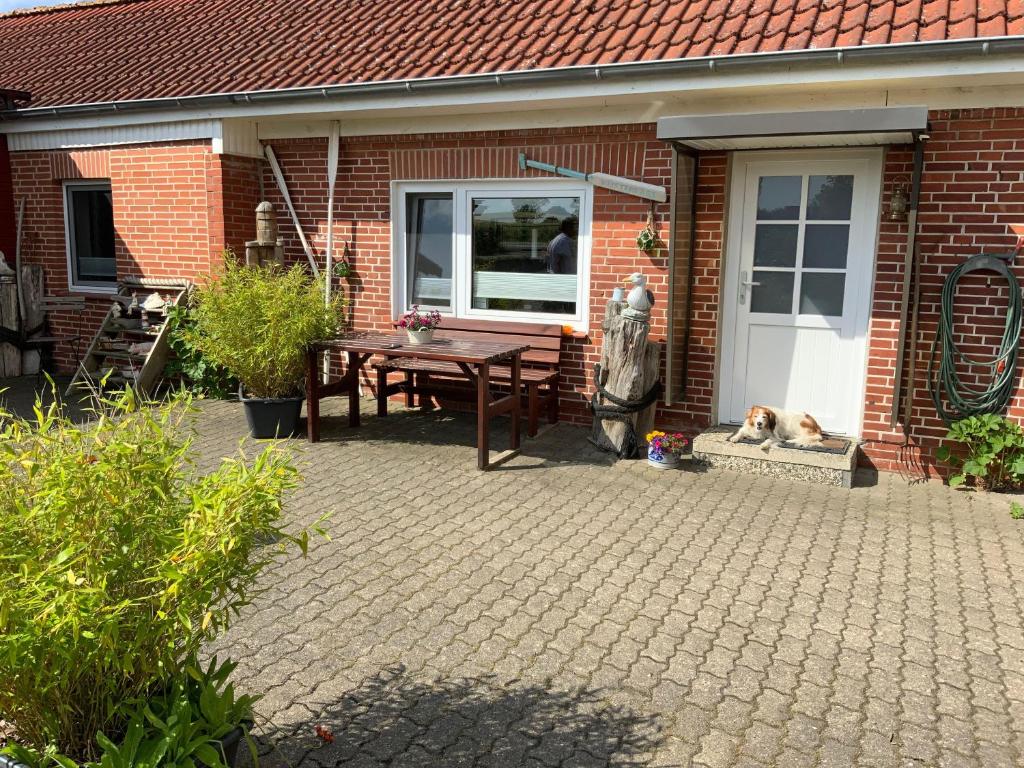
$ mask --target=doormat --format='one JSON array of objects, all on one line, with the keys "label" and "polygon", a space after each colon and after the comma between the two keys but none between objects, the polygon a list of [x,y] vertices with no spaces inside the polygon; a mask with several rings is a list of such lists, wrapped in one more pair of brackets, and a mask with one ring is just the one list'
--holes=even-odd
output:
[{"label": "doormat", "polygon": [[[791,450],[821,453],[840,455],[844,455],[847,451],[850,445],[850,440],[830,437],[825,437],[820,445],[804,446],[800,446],[792,444],[788,442],[782,442],[781,447]],[[760,446],[763,441],[757,439],[745,438],[738,441],[740,444]]]}]

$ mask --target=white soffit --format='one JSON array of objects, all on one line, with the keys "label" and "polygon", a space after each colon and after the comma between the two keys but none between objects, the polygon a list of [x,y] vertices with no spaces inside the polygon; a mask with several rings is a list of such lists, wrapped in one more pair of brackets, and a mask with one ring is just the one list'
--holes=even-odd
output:
[{"label": "white soffit", "polygon": [[220,135],[220,120],[200,120],[138,125],[56,130],[7,134],[9,149],[13,151],[52,150],[70,150],[80,148],[174,141],[211,139]]},{"label": "white soffit", "polygon": [[659,138],[701,150],[780,148],[820,146],[858,146],[912,143],[916,135],[927,130],[927,107],[915,106],[850,109],[667,117],[657,120],[657,134]]}]

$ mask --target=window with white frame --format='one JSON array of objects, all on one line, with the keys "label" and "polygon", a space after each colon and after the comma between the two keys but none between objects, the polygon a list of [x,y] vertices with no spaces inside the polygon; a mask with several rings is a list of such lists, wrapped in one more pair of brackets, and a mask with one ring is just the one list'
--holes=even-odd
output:
[{"label": "window with white frame", "polygon": [[403,312],[414,304],[460,317],[498,320],[549,321],[585,326],[589,269],[590,190],[587,185],[531,182],[490,182],[403,184],[395,186],[395,285],[396,311]]},{"label": "window with white frame", "polygon": [[65,222],[70,287],[81,289],[114,289],[116,282],[116,273],[112,195],[109,182],[96,181],[80,182],[66,182],[64,186]]}]

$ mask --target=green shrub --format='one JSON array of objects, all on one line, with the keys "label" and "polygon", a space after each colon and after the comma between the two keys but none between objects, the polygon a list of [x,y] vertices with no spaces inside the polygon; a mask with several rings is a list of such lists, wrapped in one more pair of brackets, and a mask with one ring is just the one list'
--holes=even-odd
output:
[{"label": "green shrub", "polygon": [[78,427],[53,407],[45,411],[38,405],[31,423],[0,412],[0,542],[0,710],[23,744],[38,750],[54,749],[78,762],[97,757],[96,733],[121,737],[128,722],[124,704],[166,689],[205,640],[217,634],[252,597],[257,574],[294,544],[305,552],[308,532],[289,533],[281,525],[282,495],[297,482],[294,468],[280,449],[270,447],[249,462],[240,454],[206,475],[198,474],[191,462],[186,403],[177,402],[142,408],[129,390],[91,423]]},{"label": "green shrub", "polygon": [[237,393],[239,383],[225,369],[206,358],[195,344],[192,334],[195,323],[188,307],[184,305],[173,305],[168,308],[168,344],[173,353],[166,367],[166,374],[170,377],[179,379],[186,390],[197,395],[223,399]]},{"label": "green shrub", "polygon": [[976,487],[989,490],[1004,490],[1019,487],[1024,479],[1024,430],[1016,423],[995,414],[984,414],[969,417],[953,423],[948,431],[947,440],[955,440],[958,445],[944,445],[939,448],[937,457],[959,471],[949,477],[950,486],[956,487],[972,479]]},{"label": "green shrub", "polygon": [[[194,660],[188,661],[181,675],[147,698],[125,703],[120,710],[127,722],[121,739],[115,740],[100,732],[96,738],[100,753],[99,761],[83,764],[89,768],[191,768],[203,764],[211,768],[229,768],[222,741],[238,727],[253,754],[253,764],[259,766],[247,728],[253,721],[253,705],[257,699],[250,696],[236,696],[232,684],[227,681],[236,666],[232,661],[218,664],[216,656],[205,669]],[[22,764],[44,768],[51,764],[62,768],[75,768],[76,762],[52,749],[41,751],[14,744],[6,751]]]},{"label": "green shrub", "polygon": [[336,335],[345,301],[338,295],[329,305],[325,305],[322,282],[312,279],[303,267],[298,265],[286,270],[274,266],[261,268],[241,266],[228,257],[224,274],[198,291],[194,310],[195,328],[189,336],[197,349],[210,361],[221,366],[242,382],[248,395],[259,398],[287,397],[301,392],[305,374],[307,349],[313,342]]}]

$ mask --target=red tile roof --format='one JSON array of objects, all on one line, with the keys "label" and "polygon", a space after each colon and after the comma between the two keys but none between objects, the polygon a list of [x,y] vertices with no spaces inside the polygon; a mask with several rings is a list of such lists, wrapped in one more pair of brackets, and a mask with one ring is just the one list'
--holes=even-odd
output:
[{"label": "red tile roof", "polygon": [[123,100],[623,62],[1024,34],[1024,0],[582,0],[277,0],[117,0],[0,16],[0,85],[33,92],[33,106]]}]

